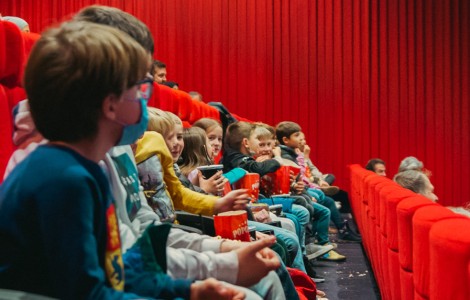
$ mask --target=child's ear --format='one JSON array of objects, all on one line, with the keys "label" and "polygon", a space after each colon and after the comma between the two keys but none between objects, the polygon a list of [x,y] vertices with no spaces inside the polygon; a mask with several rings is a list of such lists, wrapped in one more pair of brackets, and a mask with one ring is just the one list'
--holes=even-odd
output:
[{"label": "child's ear", "polygon": [[290,139],[287,137],[282,137],[282,140],[283,144],[288,144],[288,143]]},{"label": "child's ear", "polygon": [[243,146],[247,149],[249,149],[249,142],[247,138],[243,138],[242,141],[242,146]]},{"label": "child's ear", "polygon": [[106,97],[102,104],[102,109],[103,115],[107,118],[111,120],[115,120],[116,118],[117,107],[119,99],[115,96],[115,95],[111,94],[107,96]]}]

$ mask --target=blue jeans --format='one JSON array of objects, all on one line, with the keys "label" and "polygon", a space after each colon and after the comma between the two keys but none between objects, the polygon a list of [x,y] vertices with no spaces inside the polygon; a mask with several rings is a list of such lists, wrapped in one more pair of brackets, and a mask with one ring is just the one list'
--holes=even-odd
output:
[{"label": "blue jeans", "polygon": [[310,221],[310,214],[308,210],[304,207],[300,205],[293,204],[292,206],[291,213],[292,214],[296,217],[301,226],[301,230],[299,234],[299,242],[301,246],[302,253],[306,254],[305,253],[305,229],[307,225]]},{"label": "blue jeans", "polygon": [[[278,300],[285,299],[286,292],[284,291],[284,287],[289,288],[289,285],[284,284],[281,280],[282,270],[279,269],[285,268],[284,269],[286,273],[285,266],[284,266],[281,262],[281,266],[278,270],[269,272],[266,276],[261,279],[258,283],[248,288],[253,291],[257,294],[263,299]],[[294,289],[295,292],[295,286]]]},{"label": "blue jeans", "polygon": [[306,273],[305,264],[304,266],[303,259],[301,249],[299,242],[299,240],[295,234],[285,229],[278,227],[273,226],[266,224],[253,221],[248,221],[248,225],[255,227],[257,231],[268,230],[273,230],[274,233],[277,239],[281,239],[286,244],[289,254],[293,261],[291,267],[296,268]]},{"label": "blue jeans", "polygon": [[315,197],[320,204],[326,207],[330,210],[330,219],[339,230],[341,228],[343,224],[343,220],[339,211],[336,206],[335,202],[332,198],[325,195],[322,190],[310,189],[310,188],[306,191],[313,197]]},{"label": "blue jeans", "polygon": [[312,226],[313,235],[317,234],[318,244],[323,245],[329,242],[328,231],[330,220],[330,210],[322,205],[318,203],[312,201],[314,209],[314,220]]}]

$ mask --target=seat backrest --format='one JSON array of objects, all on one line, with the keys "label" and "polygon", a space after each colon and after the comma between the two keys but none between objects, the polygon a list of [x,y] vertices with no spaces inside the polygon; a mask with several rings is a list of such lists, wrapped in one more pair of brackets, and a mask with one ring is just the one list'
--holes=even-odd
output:
[{"label": "seat backrest", "polygon": [[465,216],[457,214],[450,210],[440,205],[430,205],[417,209],[412,219],[413,233],[412,240],[413,247],[412,251],[413,261],[413,273],[415,292],[422,298],[429,299],[430,295],[430,247],[429,234],[433,225],[440,221],[455,218],[465,218]]},{"label": "seat backrest", "polygon": [[415,194],[415,196],[406,199],[398,204],[396,209],[397,217],[398,239],[399,252],[399,256],[400,266],[405,270],[409,272],[413,272],[413,258],[412,219],[415,213],[419,208],[432,205],[439,205],[421,195]]},{"label": "seat backrest", "polygon": [[457,219],[449,219],[438,222],[432,226],[429,236],[430,240],[430,283],[430,299],[448,300],[461,300],[468,299],[470,294],[470,279],[469,275],[470,253],[470,218],[461,218]]}]

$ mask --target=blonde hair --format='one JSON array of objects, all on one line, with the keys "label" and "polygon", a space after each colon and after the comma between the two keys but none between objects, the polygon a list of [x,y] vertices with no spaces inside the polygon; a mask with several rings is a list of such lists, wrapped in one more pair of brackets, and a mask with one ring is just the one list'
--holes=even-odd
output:
[{"label": "blonde hair", "polygon": [[149,118],[147,130],[149,131],[153,131],[157,132],[161,134],[165,137],[169,135],[170,132],[174,130],[176,124],[174,120],[169,113],[159,109],[152,107],[148,107],[148,112]]},{"label": "blonde hair", "polygon": [[254,129],[251,134],[251,137],[253,134],[256,138],[261,139],[272,139],[274,138],[273,134],[264,126],[256,123],[253,125],[255,125]]},{"label": "blonde hair", "polygon": [[183,126],[183,124],[181,120],[178,116],[171,112],[167,111],[168,116],[172,119],[176,126],[177,125]]}]

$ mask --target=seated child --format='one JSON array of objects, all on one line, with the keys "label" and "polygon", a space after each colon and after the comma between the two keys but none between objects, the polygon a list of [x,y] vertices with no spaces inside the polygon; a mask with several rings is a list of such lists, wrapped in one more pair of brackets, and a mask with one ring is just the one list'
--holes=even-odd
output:
[{"label": "seated child", "polygon": [[227,180],[222,174],[222,171],[219,171],[210,178],[205,178],[197,168],[198,167],[213,164],[213,151],[208,138],[204,130],[198,127],[192,127],[184,130],[183,137],[185,147],[184,147],[178,162],[181,172],[185,176],[190,180],[193,185],[198,186],[208,193],[213,194],[222,194]]},{"label": "seated child", "polygon": [[[143,102],[138,99],[139,80],[145,76],[148,55],[142,47],[123,33],[110,27],[86,22],[70,22],[44,33],[33,49],[25,73],[25,87],[28,94],[31,112],[38,130],[49,142],[45,145],[40,146],[15,168],[0,188],[0,229],[1,233],[0,268],[0,287],[30,292],[52,297],[70,299],[87,298],[126,299],[140,297],[126,290],[125,281],[141,280],[141,297],[157,297],[161,296],[181,297],[198,296],[204,286],[214,288],[213,284],[196,285],[186,280],[173,281],[167,275],[145,273],[134,270],[125,276],[118,236],[118,227],[113,201],[109,194],[109,183],[97,163],[123,136],[123,122],[130,124],[138,123],[145,108]],[[154,282],[164,283],[158,289]],[[105,79],[100,74],[113,74]],[[32,204],[36,209],[25,209]],[[151,282],[153,289],[147,288]]]},{"label": "seated child", "polygon": [[[261,162],[258,162],[251,156],[256,154],[255,150],[259,142],[256,136],[252,134],[255,128],[255,125],[245,122],[237,122],[232,124],[227,128],[227,132],[225,137],[224,156],[222,160],[226,171],[229,171],[234,168],[239,167],[244,169],[252,173],[257,173],[261,176],[274,172],[280,167],[283,161],[280,155],[280,149],[273,149],[274,158],[265,160]],[[301,251],[299,251],[295,257],[298,265],[302,265],[302,267],[297,267],[305,272],[305,263]],[[279,239],[284,235],[284,232],[280,231],[274,232]],[[291,235],[291,233],[287,231],[287,235]]]},{"label": "seated child", "polygon": [[209,144],[211,145],[213,154],[213,159],[215,163],[219,163],[222,152],[222,146],[223,132],[222,125],[216,120],[209,118],[201,118],[193,124],[193,126],[202,128],[206,133],[206,134],[209,139]]},{"label": "seated child", "polygon": [[[303,156],[296,153],[295,150],[299,148],[301,139],[301,127],[296,123],[288,121],[280,122],[276,127],[276,136],[282,151],[283,157],[297,163],[299,158],[302,163],[303,161]],[[326,196],[320,191],[308,186],[307,191],[309,194],[317,199],[318,203],[314,203],[314,208],[316,212],[326,207],[330,210],[331,216],[331,220],[338,230],[340,239],[359,242],[362,241],[361,237],[352,231],[349,227],[348,223],[342,218],[340,213],[337,208],[334,200],[327,196]],[[327,226],[329,224],[323,224]]]}]

